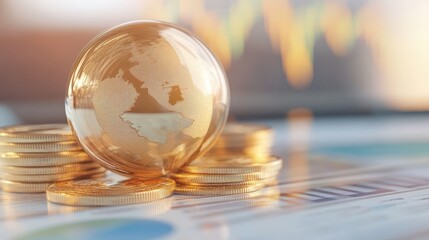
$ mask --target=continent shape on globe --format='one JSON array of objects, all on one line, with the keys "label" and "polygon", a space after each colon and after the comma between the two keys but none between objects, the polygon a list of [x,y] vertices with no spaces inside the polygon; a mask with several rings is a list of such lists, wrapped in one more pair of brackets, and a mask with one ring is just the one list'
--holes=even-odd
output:
[{"label": "continent shape on globe", "polygon": [[[168,41],[169,37],[178,37],[166,35],[143,44],[133,42],[129,44],[130,55],[127,60],[117,64],[115,69],[116,75],[102,80],[99,84],[92,98],[97,119],[101,127],[115,144],[131,151],[155,155],[160,152],[151,147],[154,143],[158,148],[176,153],[182,148],[178,141],[197,146],[208,131],[212,115],[213,103],[210,86],[202,84],[196,80],[205,77],[204,72],[199,70],[198,65],[205,64],[195,58],[195,54],[185,50],[172,41]],[[197,67],[190,69],[185,66],[190,63]]]}]

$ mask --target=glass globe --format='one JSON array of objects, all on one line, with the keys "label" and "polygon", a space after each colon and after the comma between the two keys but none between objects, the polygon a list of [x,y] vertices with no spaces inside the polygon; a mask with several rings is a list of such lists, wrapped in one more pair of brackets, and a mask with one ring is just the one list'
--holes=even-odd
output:
[{"label": "glass globe", "polygon": [[229,89],[226,77],[220,64],[206,46],[190,33],[172,24],[154,21],[138,21],[124,24],[109,30],[96,37],[85,47],[72,68],[66,102],[66,112],[69,123],[75,135],[87,153],[111,171],[127,176],[145,178],[152,178],[167,175],[206,152],[212,145],[222,130],[227,118],[229,107]]}]

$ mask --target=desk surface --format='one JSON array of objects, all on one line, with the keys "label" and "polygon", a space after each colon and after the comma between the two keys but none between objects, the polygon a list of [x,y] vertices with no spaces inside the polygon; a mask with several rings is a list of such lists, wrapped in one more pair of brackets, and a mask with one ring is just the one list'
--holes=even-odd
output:
[{"label": "desk surface", "polygon": [[429,144],[429,116],[404,116],[400,117],[308,119],[286,120],[265,120],[260,122],[272,126],[277,133],[273,153],[282,157],[285,163],[278,180],[278,184],[253,193],[221,197],[194,197],[175,195],[164,200],[143,204],[113,207],[89,208],[58,205],[47,202],[44,194],[16,194],[0,192],[0,211],[2,239],[197,239],[393,239],[428,238],[429,202]]}]

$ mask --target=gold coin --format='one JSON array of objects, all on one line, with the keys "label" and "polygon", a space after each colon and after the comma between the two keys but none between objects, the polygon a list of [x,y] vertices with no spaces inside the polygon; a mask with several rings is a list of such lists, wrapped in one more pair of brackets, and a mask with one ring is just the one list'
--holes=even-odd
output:
[{"label": "gold coin", "polygon": [[24,183],[16,182],[5,180],[1,179],[3,180],[0,180],[0,185],[2,189],[3,190],[8,192],[23,193],[38,193],[45,192],[45,190],[53,183]]},{"label": "gold coin", "polygon": [[186,173],[183,172],[179,173],[175,173],[170,175],[176,182],[184,184],[195,183],[199,183],[203,184],[208,183],[218,184],[223,183],[230,183],[245,182],[264,179],[272,177],[277,175],[277,172],[257,172],[253,173],[233,174],[218,175],[210,174],[202,174]]},{"label": "gold coin", "polygon": [[244,146],[234,146],[230,145],[226,147],[215,147],[211,148],[209,152],[224,152],[228,151],[233,152],[242,152],[246,151],[261,152],[266,152],[271,150],[272,146],[273,145],[261,145],[263,144],[256,146],[242,145]]},{"label": "gold coin", "polygon": [[243,152],[247,151],[252,152],[266,152],[271,150],[271,146],[267,146],[260,145],[252,147],[251,146],[233,147],[232,146],[219,148],[214,148],[209,151],[211,152]]},{"label": "gold coin", "polygon": [[0,128],[0,142],[26,143],[54,142],[66,141],[70,141],[74,140],[71,130],[67,124],[44,124],[40,125],[19,125],[2,128]]},{"label": "gold coin", "polygon": [[210,186],[201,186],[181,185],[181,184],[176,186],[175,193],[180,194],[186,195],[205,196],[216,196],[229,195],[246,193],[256,191],[262,189],[264,186],[263,182],[258,184],[250,185],[224,186],[226,185]]},{"label": "gold coin", "polygon": [[244,173],[267,172],[278,171],[282,166],[282,159],[273,156],[269,158],[266,162],[260,162],[250,157],[242,155],[236,155],[234,156],[209,156],[200,158],[193,161],[188,165],[181,168],[181,171],[189,173],[206,174],[239,174]]},{"label": "gold coin", "polygon": [[221,137],[217,140],[215,146],[214,144],[213,148],[229,148],[236,147],[234,148],[241,147],[253,147],[258,146],[271,147],[273,144],[273,136],[265,136],[263,137],[257,137],[249,138],[245,139],[240,137],[241,138],[235,137],[237,138],[229,138]]},{"label": "gold coin", "polygon": [[255,159],[256,162],[265,162],[271,158],[271,152],[262,153],[262,152],[257,153],[241,152],[221,152],[217,153],[209,152],[205,154],[204,157],[220,157],[224,156],[225,157],[235,155],[242,155],[247,156],[253,159]]},{"label": "gold coin", "polygon": [[0,173],[0,178],[5,180],[26,183],[41,183],[45,182],[64,181],[76,179],[80,179],[87,178],[95,174],[105,173],[103,172],[107,171],[103,168],[99,167],[99,168],[92,169],[85,171],[70,173],[57,174],[35,175],[17,175],[4,173]]},{"label": "gold coin", "polygon": [[102,166],[95,162],[87,162],[83,163],[79,163],[59,166],[45,167],[26,167],[4,166],[0,166],[0,172],[2,173],[18,175],[43,175],[54,174],[71,173],[75,173],[85,171],[92,169],[101,167]]},{"label": "gold coin", "polygon": [[271,149],[271,145],[265,144],[260,144],[256,146],[245,145],[235,146],[234,146],[230,144],[227,146],[217,146],[210,149],[210,152],[225,151],[234,151],[239,152],[246,151],[267,151]]},{"label": "gold coin", "polygon": [[206,187],[229,186],[242,186],[240,187],[258,184],[263,184],[266,186],[271,186],[273,182],[277,180],[276,176],[274,176],[269,178],[260,180],[255,180],[242,182],[222,183],[206,183],[190,182],[182,185],[196,186],[200,187],[202,186]]},{"label": "gold coin", "polygon": [[55,166],[77,163],[93,161],[84,151],[64,151],[66,152],[44,153],[16,153],[12,152],[4,153],[0,153],[0,166],[13,166],[32,167]]},{"label": "gold coin", "polygon": [[[37,183],[24,183],[5,180],[1,179],[3,180],[0,180],[0,185],[2,190],[7,192],[20,193],[44,193],[49,186],[53,184],[53,182]],[[99,174],[95,174],[91,176],[87,177],[93,179],[104,177],[105,176],[104,172]]]},{"label": "gold coin", "polygon": [[120,181],[106,180],[90,180],[72,181],[55,183],[47,189],[47,199],[51,202],[69,205],[90,206],[100,206],[115,205],[134,204],[148,202],[165,198],[171,195],[175,187],[175,183],[173,180],[165,178],[159,178],[148,180],[134,179],[129,179]]},{"label": "gold coin", "polygon": [[57,142],[35,143],[12,143],[0,142],[0,152],[8,152],[29,153],[41,153],[50,152],[71,151],[82,150],[78,143],[74,141],[67,141],[63,142]]},{"label": "gold coin", "polygon": [[250,135],[270,133],[273,132],[271,128],[267,126],[258,124],[242,123],[236,123],[232,122],[234,123],[227,123],[224,128],[223,133],[222,131],[221,137],[227,137],[246,136],[250,136]]}]

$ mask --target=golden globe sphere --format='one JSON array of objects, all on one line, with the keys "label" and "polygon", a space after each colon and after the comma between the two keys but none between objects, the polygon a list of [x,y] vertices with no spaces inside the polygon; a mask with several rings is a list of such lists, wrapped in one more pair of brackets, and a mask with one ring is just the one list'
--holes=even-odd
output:
[{"label": "golden globe sphere", "polygon": [[210,148],[224,127],[229,109],[229,89],[227,80],[223,69],[215,57],[203,43],[190,33],[172,24],[155,21],[137,21],[120,25],[105,32],[93,39],[83,50],[72,68],[66,102],[66,114],[72,130],[86,152],[108,169],[116,173],[131,177],[148,178],[160,177],[176,171],[182,166],[200,156]]}]

